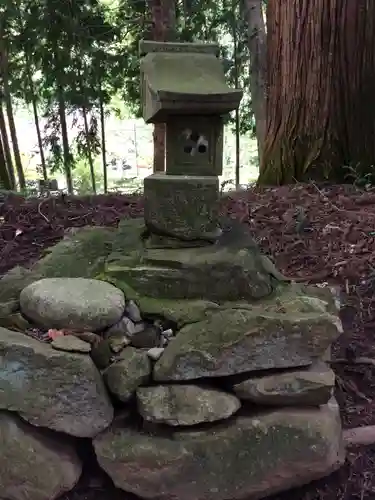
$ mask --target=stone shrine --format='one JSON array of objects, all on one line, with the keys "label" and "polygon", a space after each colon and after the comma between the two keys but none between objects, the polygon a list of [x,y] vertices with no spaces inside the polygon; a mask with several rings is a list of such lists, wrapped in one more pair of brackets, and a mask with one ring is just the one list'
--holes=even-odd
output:
[{"label": "stone shrine", "polygon": [[166,171],[145,178],[145,218],[121,220],[117,228],[95,227],[72,228],[29,269],[15,267],[0,279],[0,439],[3,445],[0,457],[0,498],[15,500],[52,500],[74,488],[81,475],[87,445],[100,468],[111,478],[115,486],[142,499],[174,500],[257,500],[316,480],[338,469],[345,461],[340,415],[334,395],[335,375],[325,360],[330,346],[343,331],[338,314],[340,305],[335,290],[292,283],[278,272],[270,258],[263,254],[243,223],[221,217],[218,177],[222,172],[223,116],[238,106],[243,92],[227,87],[216,45],[144,42],[140,43],[143,114],[148,123],[166,123]]},{"label": "stone shrine", "polygon": [[165,123],[166,137],[166,172],[154,174],[144,180],[145,204],[145,223],[152,233],[179,238],[184,241],[199,240],[216,240],[221,233],[218,220],[219,178],[222,173],[223,133],[222,116],[237,108],[242,97],[242,91],[230,89],[225,81],[222,65],[217,56],[219,48],[214,45],[141,42],[141,82],[144,120],[149,123]]}]

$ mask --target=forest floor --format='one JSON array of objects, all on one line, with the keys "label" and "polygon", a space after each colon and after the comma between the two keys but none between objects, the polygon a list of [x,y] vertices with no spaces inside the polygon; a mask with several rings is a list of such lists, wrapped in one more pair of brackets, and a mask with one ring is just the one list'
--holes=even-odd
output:
[{"label": "forest floor", "polygon": [[[366,357],[375,359],[375,191],[361,191],[349,186],[318,186],[311,184],[268,189],[250,190],[224,196],[222,206],[223,213],[239,219],[246,224],[264,252],[272,256],[278,268],[284,275],[307,283],[340,285],[342,293],[341,317],[345,331],[333,348],[333,357],[342,361],[332,364],[338,378],[337,395],[345,428],[375,424],[375,366],[356,363],[356,358]],[[42,250],[60,240],[67,227],[89,225],[116,225],[121,218],[140,216],[143,212],[143,199],[135,196],[103,195],[81,198],[59,198],[40,200],[25,200],[18,196],[10,195],[0,205],[0,276],[15,265],[29,265],[39,257]],[[353,448],[349,451],[346,465],[328,478],[313,483],[301,489],[274,496],[271,500],[375,500],[375,446]],[[133,497],[112,488],[109,497],[105,477],[95,481],[85,474],[78,487],[60,500],[129,500]]]}]

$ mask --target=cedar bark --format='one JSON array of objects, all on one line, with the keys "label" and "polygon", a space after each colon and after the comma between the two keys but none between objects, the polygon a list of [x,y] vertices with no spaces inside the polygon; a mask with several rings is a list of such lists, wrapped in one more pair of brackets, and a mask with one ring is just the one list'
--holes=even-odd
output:
[{"label": "cedar bark", "polygon": [[[151,13],[153,23],[152,26],[152,39],[156,41],[171,41],[175,39],[176,21],[176,4],[175,0],[149,0],[148,2]],[[162,122],[161,124],[155,124],[153,134],[154,149],[153,172],[164,172],[165,168],[165,126]]]},{"label": "cedar bark", "polygon": [[244,0],[244,8],[248,34],[248,45],[250,56],[250,86],[252,101],[252,107],[255,119],[256,134],[258,147],[258,154],[260,163],[263,155],[264,142],[266,127],[266,62],[266,37],[265,24],[263,16],[262,0]]},{"label": "cedar bark", "polygon": [[348,165],[366,172],[375,164],[375,95],[374,91],[375,71],[375,3],[371,0],[283,0],[269,0],[267,10],[267,58],[268,76],[266,137],[264,147],[264,153],[260,167],[259,184],[278,185],[311,180],[319,181],[344,182],[347,172],[342,166]]},{"label": "cedar bark", "polygon": [[101,147],[102,159],[103,173],[104,193],[107,193],[108,189],[107,165],[106,158],[106,144],[105,123],[105,119],[103,99],[101,88],[101,85],[100,88],[99,107],[100,113],[101,135]]}]

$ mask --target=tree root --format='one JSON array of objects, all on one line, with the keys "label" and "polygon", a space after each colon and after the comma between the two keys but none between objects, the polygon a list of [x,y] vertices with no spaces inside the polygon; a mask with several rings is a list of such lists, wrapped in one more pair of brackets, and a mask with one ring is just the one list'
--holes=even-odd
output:
[{"label": "tree root", "polygon": [[344,359],[346,358],[340,359],[333,359],[325,360],[325,362],[331,365],[339,364],[354,365],[367,365],[374,366],[375,368],[375,359],[370,358],[366,357],[357,357],[359,358],[349,359]]},{"label": "tree root", "polygon": [[369,446],[375,444],[375,425],[371,425],[367,426],[359,427],[343,430],[343,439],[346,447],[363,446]]}]

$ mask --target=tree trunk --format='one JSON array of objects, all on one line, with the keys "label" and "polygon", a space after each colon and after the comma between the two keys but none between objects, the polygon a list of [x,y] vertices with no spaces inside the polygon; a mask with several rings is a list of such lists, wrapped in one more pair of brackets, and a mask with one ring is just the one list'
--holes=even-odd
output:
[{"label": "tree trunk", "polygon": [[[175,39],[176,33],[176,15],[175,0],[148,0],[149,9],[150,9],[153,22],[152,27],[152,38],[156,41],[171,41]],[[155,124],[153,134],[154,149],[153,170],[155,172],[164,172],[165,168],[165,124]]]},{"label": "tree trunk", "polygon": [[8,171],[6,163],[5,158],[4,150],[1,138],[0,139],[0,189],[10,190],[12,189]]},{"label": "tree trunk", "polygon": [[[237,9],[238,5],[236,0],[232,0],[231,5],[232,16],[231,17],[231,27],[233,42],[234,80],[234,84],[235,88],[239,88],[239,71],[238,44],[237,21],[236,16],[240,15],[241,9]],[[238,108],[235,111],[235,184],[237,190],[240,184],[240,112]]]},{"label": "tree trunk", "polygon": [[5,160],[11,184],[11,189],[14,190],[16,189],[16,181],[11,153],[8,137],[3,108],[1,101],[0,102],[0,138],[2,142],[4,153]]},{"label": "tree trunk", "polygon": [[[44,153],[42,138],[40,129],[38,112],[37,105],[37,99],[31,72],[30,53],[30,49],[29,45],[24,47],[25,55],[25,65],[26,75],[30,93],[33,110],[34,120],[36,130],[37,134],[38,144],[40,155],[43,178],[46,182],[48,178]],[[25,29],[24,26],[23,19],[20,7],[20,3],[18,0],[15,2],[18,14],[19,28],[22,33]]]},{"label": "tree trunk", "polygon": [[375,3],[367,0],[317,0],[313,2],[305,2],[301,0],[269,0],[267,10],[269,87],[267,106],[267,132],[259,180],[260,184],[285,184],[297,181],[318,181],[343,182],[347,173],[342,166],[349,165],[362,172],[368,172],[375,163],[375,95],[373,89],[375,78]]},{"label": "tree trunk", "polygon": [[40,127],[39,123],[39,119],[37,107],[37,103],[34,95],[33,93],[32,104],[34,117],[34,121],[36,129],[39,149],[43,176],[43,180],[47,181],[48,177],[45,159],[42,139]]},{"label": "tree trunk", "polygon": [[20,189],[25,189],[26,185],[25,180],[19,148],[16,129],[15,124],[11,97],[9,92],[9,88],[4,84],[6,108],[10,134],[12,142],[14,160],[15,162]]},{"label": "tree trunk", "polygon": [[259,163],[263,154],[264,143],[266,128],[266,70],[267,66],[266,39],[266,35],[262,4],[262,0],[244,0],[244,5],[245,17],[248,29],[248,44],[250,55],[250,86],[252,101],[252,107],[255,119],[256,132],[258,148]]},{"label": "tree trunk", "polygon": [[2,79],[4,96],[3,96],[6,108],[7,115],[10,134],[12,143],[14,160],[15,162],[18,178],[20,188],[25,189],[26,185],[19,148],[14,118],[11,95],[9,86],[8,61],[8,54],[3,42],[3,33],[0,31],[0,41],[1,45],[0,50],[1,67],[0,70]]},{"label": "tree trunk", "polygon": [[104,193],[107,193],[108,189],[107,173],[106,154],[105,131],[105,119],[103,101],[101,97],[99,99],[100,114],[101,132],[101,147],[102,157],[103,173]]},{"label": "tree trunk", "polygon": [[87,116],[87,112],[85,106],[82,106],[82,111],[83,115],[85,132],[87,148],[87,155],[89,164],[91,180],[92,186],[93,194],[96,194],[96,184],[94,166],[93,157],[92,159],[91,143],[89,135],[89,130]]},{"label": "tree trunk", "polygon": [[66,115],[65,103],[63,95],[63,90],[60,83],[58,83],[57,94],[58,92],[58,104],[62,138],[63,148],[64,168],[66,177],[67,185],[68,190],[69,194],[73,194],[73,186],[71,170],[71,162],[72,160],[70,152],[68,136],[67,130]]}]

